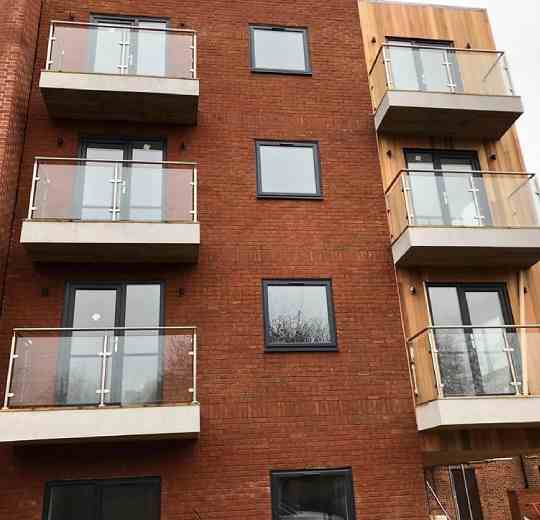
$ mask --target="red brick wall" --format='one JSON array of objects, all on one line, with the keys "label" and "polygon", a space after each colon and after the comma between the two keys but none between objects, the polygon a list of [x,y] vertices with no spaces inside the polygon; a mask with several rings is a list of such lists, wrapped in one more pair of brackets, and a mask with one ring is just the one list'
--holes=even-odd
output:
[{"label": "red brick wall", "polygon": [[[515,520],[512,515],[509,497],[509,491],[518,491],[517,496],[520,496],[525,487],[522,464],[518,458],[514,458],[475,463],[468,465],[474,467],[480,495],[484,520]],[[458,518],[447,466],[439,466],[426,471],[426,477],[432,484],[440,500],[452,518]],[[535,490],[536,496],[539,486],[538,470],[535,464],[536,458],[527,458],[524,460],[530,487]],[[430,499],[430,510],[435,513],[440,511],[434,499]]]},{"label": "red brick wall", "polygon": [[35,52],[36,39],[41,0],[19,0],[15,2],[1,1],[2,14],[0,18],[0,188],[0,304],[1,306],[4,287],[3,281],[6,265],[6,259],[17,187],[17,179],[24,140],[24,132]]},{"label": "red brick wall", "polygon": [[[166,284],[166,324],[199,326],[199,398],[202,408],[202,432],[199,441],[40,448],[0,449],[0,518],[38,520],[41,514],[44,485],[47,480],[152,475],[163,477],[162,520],[271,519],[269,470],[352,466],[358,519],[419,519],[426,518],[426,497],[392,263],[356,2],[348,0],[276,2],[272,0],[122,0],[81,1],[47,0],[39,33],[39,58],[34,75],[29,128],[25,143],[20,197],[8,273],[7,306],[2,326],[0,371],[5,374],[11,327],[60,325],[66,280],[163,280]],[[33,265],[17,241],[27,208],[33,156],[75,156],[81,135],[167,138],[168,160],[198,160],[202,243],[198,265]],[[58,19],[87,20],[90,12],[170,16],[172,28],[184,24],[199,31],[199,73],[201,81],[199,124],[197,128],[56,120],[49,119],[38,88],[39,71],[45,60],[49,20]],[[264,354],[260,280],[274,277],[332,278],[340,353]],[[255,176],[255,139],[319,140],[324,201],[257,200]],[[248,23],[270,23],[309,27],[314,77],[254,74],[250,73]],[[43,287],[49,288],[49,297],[40,296]]]}]

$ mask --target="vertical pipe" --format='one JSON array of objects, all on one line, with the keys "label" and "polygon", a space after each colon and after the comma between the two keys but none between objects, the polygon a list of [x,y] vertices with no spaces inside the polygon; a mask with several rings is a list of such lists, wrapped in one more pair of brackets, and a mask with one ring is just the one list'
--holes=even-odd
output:
[{"label": "vertical pipe", "polygon": [[193,389],[192,396],[192,404],[195,405],[199,404],[197,398],[197,331],[195,330],[193,334],[193,374],[192,391]]},{"label": "vertical pipe", "polygon": [[35,204],[35,195],[37,184],[39,180],[38,171],[38,162],[37,158],[34,162],[33,171],[32,183],[31,188],[30,198],[28,212],[28,220],[32,219],[34,209],[35,209],[34,202]]},{"label": "vertical pipe", "polygon": [[9,362],[8,371],[6,382],[5,394],[4,399],[3,410],[7,410],[10,396],[11,396],[10,392],[12,380],[13,367],[16,356],[15,352],[16,344],[16,333],[14,332],[12,337]]}]

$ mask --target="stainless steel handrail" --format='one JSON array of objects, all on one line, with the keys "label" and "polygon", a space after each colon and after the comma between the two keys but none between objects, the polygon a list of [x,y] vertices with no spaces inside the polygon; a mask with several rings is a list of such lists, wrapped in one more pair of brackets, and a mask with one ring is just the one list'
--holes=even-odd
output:
[{"label": "stainless steel handrail", "polygon": [[471,170],[467,171],[459,170],[435,170],[405,169],[401,169],[391,182],[385,192],[386,195],[404,173],[422,173],[445,174],[445,173],[469,175],[471,174],[478,175],[497,176],[495,175],[514,176],[526,176],[529,181],[530,180],[538,175],[536,173],[509,171],[477,170]]},{"label": "stainless steel handrail", "polygon": [[428,326],[422,329],[411,337],[407,338],[407,343],[412,341],[428,331],[445,330],[481,329],[533,329],[538,328],[540,331],[540,324],[530,324],[528,325],[496,325],[490,326],[468,325],[459,325],[437,326]]},{"label": "stainless steel handrail", "polygon": [[71,158],[61,157],[57,157],[35,156],[34,160],[39,162],[44,161],[72,161],[76,162],[109,163],[119,163],[142,164],[153,164],[157,165],[162,164],[170,164],[181,165],[196,166],[198,162],[188,161],[148,161],[126,160],[117,160],[97,159],[79,158],[75,157]]},{"label": "stainless steel handrail", "polygon": [[443,50],[448,50],[454,52],[479,53],[505,55],[505,51],[492,50],[488,49],[467,49],[469,48],[435,46],[425,45],[415,45],[401,44],[397,42],[385,43],[381,44],[369,70],[369,74],[370,76],[374,68],[377,63],[384,48],[394,47],[398,48],[419,49],[432,49],[440,51]]},{"label": "stainless steel handrail", "polygon": [[151,31],[172,32],[192,34],[197,34],[196,30],[189,29],[165,28],[137,27],[137,26],[116,24],[112,24],[93,22],[65,21],[59,20],[52,20],[50,25],[68,25],[79,26],[102,27],[109,27],[113,28],[126,29],[146,31]]}]

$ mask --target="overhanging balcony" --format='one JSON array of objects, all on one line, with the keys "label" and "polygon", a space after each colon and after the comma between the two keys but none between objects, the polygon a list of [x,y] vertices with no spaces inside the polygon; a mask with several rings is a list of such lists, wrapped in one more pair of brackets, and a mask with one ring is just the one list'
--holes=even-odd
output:
[{"label": "overhanging balcony", "polygon": [[375,115],[375,126],[379,133],[456,137],[470,139],[500,139],[524,111],[521,98],[515,94],[504,52],[495,51],[460,49],[444,46],[420,46],[394,43],[382,45],[370,71],[370,85]]},{"label": "overhanging balcony", "polygon": [[493,427],[536,427],[540,425],[540,325],[478,327],[458,325],[442,327],[429,327],[407,340],[413,382],[415,387],[417,424],[419,431],[443,429]]},{"label": "overhanging balcony", "polygon": [[197,370],[197,336],[195,327],[161,327],[155,328],[73,329],[15,329],[12,342],[4,405],[0,413],[0,443],[21,444],[65,442],[109,441],[131,439],[196,438],[200,432],[200,413],[196,392]]},{"label": "overhanging balcony", "polygon": [[192,31],[157,27],[138,27],[108,24],[53,21],[51,25],[47,63],[40,76],[40,88],[50,115],[56,118],[112,120],[190,125],[197,124],[199,89],[196,70],[197,54],[196,33]]},{"label": "overhanging balcony", "polygon": [[386,199],[392,243],[392,252],[395,264],[401,267],[418,267],[441,266],[453,267],[480,266],[509,266],[521,268],[530,267],[540,260],[540,201],[535,176],[531,174],[469,171],[423,170],[402,170],[386,192]]},{"label": "overhanging balcony", "polygon": [[197,261],[200,241],[200,229],[197,219],[197,171],[195,163],[122,161],[49,158],[36,158],[28,217],[22,224],[21,241],[34,261],[47,262],[179,262],[192,263]]}]

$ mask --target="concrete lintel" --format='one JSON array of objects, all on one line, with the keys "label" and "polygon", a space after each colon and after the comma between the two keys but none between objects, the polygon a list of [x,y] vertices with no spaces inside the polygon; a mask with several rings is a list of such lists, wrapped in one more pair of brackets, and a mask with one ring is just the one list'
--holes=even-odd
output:
[{"label": "concrete lintel", "polygon": [[64,442],[72,442],[109,441],[131,439],[188,438],[197,438],[200,432],[200,407],[196,405],[179,405],[177,406],[166,406],[90,409],[19,410],[0,411],[0,443],[19,444],[40,444]]}]

